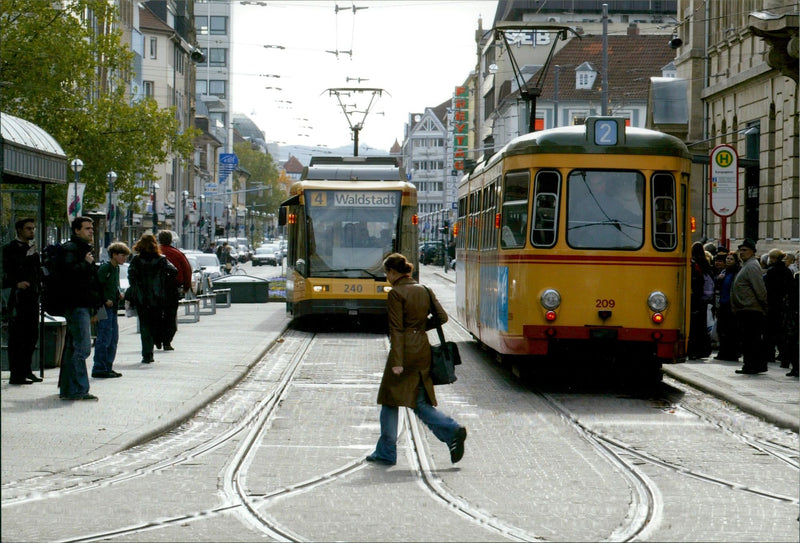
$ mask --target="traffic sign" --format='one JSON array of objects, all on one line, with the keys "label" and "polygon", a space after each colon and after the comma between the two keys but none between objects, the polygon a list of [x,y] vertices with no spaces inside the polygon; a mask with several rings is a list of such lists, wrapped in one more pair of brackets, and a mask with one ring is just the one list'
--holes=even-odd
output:
[{"label": "traffic sign", "polygon": [[735,149],[731,145],[723,144],[713,148],[710,157],[709,190],[710,207],[713,213],[720,217],[728,217],[733,215],[738,207],[738,156]]}]

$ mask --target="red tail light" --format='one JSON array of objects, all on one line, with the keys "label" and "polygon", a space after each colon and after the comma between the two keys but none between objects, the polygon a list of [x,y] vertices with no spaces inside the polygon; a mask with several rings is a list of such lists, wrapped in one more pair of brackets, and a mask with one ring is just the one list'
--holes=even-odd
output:
[{"label": "red tail light", "polygon": [[414,215],[412,215],[411,221],[413,225],[418,225],[418,217],[415,213]]},{"label": "red tail light", "polygon": [[550,321],[554,321],[556,318],[556,313],[553,311],[547,311],[545,315],[546,320]]},{"label": "red tail light", "polygon": [[498,229],[500,228],[501,222],[501,214],[497,213],[495,217],[495,228]]},{"label": "red tail light", "polygon": [[660,313],[654,313],[652,317],[652,321],[657,324],[658,324],[662,323],[664,318],[662,314]]}]

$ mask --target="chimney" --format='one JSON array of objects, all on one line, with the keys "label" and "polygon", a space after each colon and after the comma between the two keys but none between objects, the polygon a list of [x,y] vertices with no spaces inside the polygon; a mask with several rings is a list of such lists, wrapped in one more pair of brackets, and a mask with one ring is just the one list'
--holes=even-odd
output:
[{"label": "chimney", "polygon": [[640,33],[640,29],[639,29],[637,24],[635,23],[630,23],[628,27],[627,28],[627,34],[628,36],[635,35],[639,35]]}]

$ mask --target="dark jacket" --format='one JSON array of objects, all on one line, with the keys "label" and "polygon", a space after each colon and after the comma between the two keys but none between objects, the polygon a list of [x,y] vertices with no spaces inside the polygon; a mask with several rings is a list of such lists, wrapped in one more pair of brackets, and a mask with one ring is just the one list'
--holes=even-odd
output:
[{"label": "dark jacket", "polygon": [[86,255],[94,249],[91,245],[74,234],[69,241],[63,244],[62,249],[61,262],[57,270],[63,274],[63,280],[59,283],[65,286],[64,299],[65,307],[69,309],[76,308],[89,308],[95,310],[102,306],[102,298],[101,289],[97,275],[97,268],[95,264],[86,261]]},{"label": "dark jacket", "polygon": [[162,255],[147,253],[134,256],[130,263],[128,274],[129,282],[129,287],[126,293],[126,299],[138,309],[163,308],[168,300],[168,296],[177,296],[175,285],[175,278],[178,270]]},{"label": "dark jacket", "polygon": [[784,262],[779,260],[769,265],[764,276],[764,281],[767,292],[767,300],[768,314],[780,315],[785,311],[789,303],[787,298],[793,278],[792,274],[786,266]]},{"label": "dark jacket", "polygon": [[[40,263],[39,254],[28,244],[17,239],[16,238],[2,248],[2,281],[3,289],[10,289],[9,310],[16,306],[28,306],[38,308],[38,301],[40,274]],[[26,280],[31,285],[24,289],[17,289],[15,285]]]},{"label": "dark jacket", "polygon": [[[430,297],[427,289],[408,276],[397,281],[388,295],[387,305],[390,339],[390,351],[379,390],[377,403],[381,405],[415,407],[420,380],[424,385],[432,406],[437,406],[433,383],[430,376],[431,353],[426,331],[436,327],[435,322],[427,316],[434,311],[442,324],[449,318],[431,291]],[[403,366],[403,372],[396,376],[391,369],[396,366]],[[431,295],[434,299],[431,307]]]},{"label": "dark jacket", "polygon": [[119,306],[119,294],[120,268],[108,262],[104,262],[99,268],[98,273],[98,277],[102,290],[102,300],[104,305],[107,300],[114,302],[112,307],[115,311]]}]

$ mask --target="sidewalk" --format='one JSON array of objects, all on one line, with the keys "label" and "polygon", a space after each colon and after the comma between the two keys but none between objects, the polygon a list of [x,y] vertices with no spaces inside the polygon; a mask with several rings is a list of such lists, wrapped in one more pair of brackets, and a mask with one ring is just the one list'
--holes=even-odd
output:
[{"label": "sidewalk", "polygon": [[[766,373],[757,375],[736,375],[735,370],[741,368],[741,362],[729,362],[717,361],[713,357],[703,360],[689,361],[685,363],[663,365],[664,374],[733,404],[745,411],[777,426],[799,432],[800,428],[800,385],[797,378],[785,377],[788,370],[771,363]],[[455,283],[455,271],[435,271],[438,276]]]},{"label": "sidewalk", "polygon": [[[155,364],[141,364],[141,346],[135,319],[120,316],[120,339],[114,369],[124,375],[115,379],[90,379],[90,391],[100,400],[68,402],[59,399],[57,384],[59,368],[46,369],[44,382],[21,386],[8,385],[9,371],[2,372],[0,407],[2,411],[2,484],[81,464],[133,446],[174,427],[239,381],[253,364],[257,362],[289,323],[283,303],[232,304],[230,308],[218,308],[215,315],[202,315],[199,322],[181,324],[173,342],[174,352],[155,350]],[[91,374],[92,357],[86,363]]]}]

